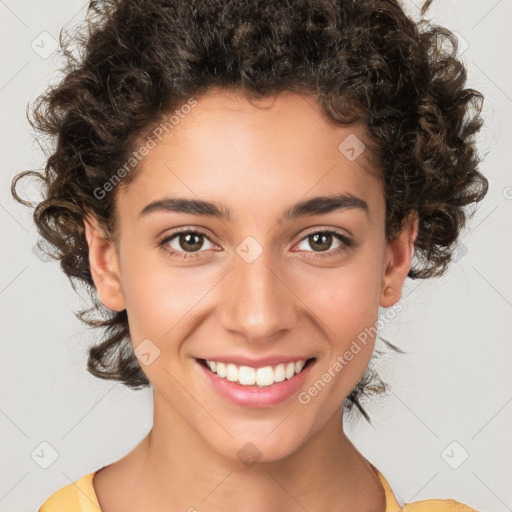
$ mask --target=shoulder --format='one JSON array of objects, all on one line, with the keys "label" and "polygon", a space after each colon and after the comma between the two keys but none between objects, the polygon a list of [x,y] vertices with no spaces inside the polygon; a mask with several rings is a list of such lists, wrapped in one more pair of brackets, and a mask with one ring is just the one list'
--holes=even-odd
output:
[{"label": "shoulder", "polygon": [[99,505],[94,491],[93,482],[93,478],[96,472],[94,471],[77,479],[76,481],[62,487],[52,494],[40,507],[38,512],[96,512],[100,511]]},{"label": "shoulder", "polygon": [[403,499],[399,502],[396,498],[389,484],[384,476],[371,462],[367,461],[380,479],[386,496],[386,512],[480,512],[466,504],[457,501],[453,499],[430,499],[403,504]]},{"label": "shoulder", "polygon": [[478,512],[477,510],[465,504],[452,499],[430,499],[406,504],[401,510],[401,512]]}]

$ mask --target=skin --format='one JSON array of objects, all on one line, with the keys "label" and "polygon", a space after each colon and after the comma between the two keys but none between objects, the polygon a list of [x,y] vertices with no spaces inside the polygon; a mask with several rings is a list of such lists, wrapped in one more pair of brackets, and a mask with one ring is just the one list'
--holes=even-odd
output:
[{"label": "skin", "polygon": [[[195,358],[213,354],[242,354],[257,357],[273,354],[305,355],[318,358],[301,390],[306,390],[335,364],[361,332],[377,323],[379,306],[388,308],[400,301],[403,284],[410,267],[417,224],[412,218],[405,222],[401,236],[389,243],[385,238],[385,202],[382,182],[364,168],[370,164],[365,153],[351,162],[337,147],[350,133],[365,141],[364,126],[340,127],[326,121],[314,99],[290,91],[255,103],[227,91],[215,91],[198,99],[198,104],[144,159],[133,183],[118,191],[119,236],[115,243],[106,239],[91,215],[85,221],[91,271],[100,301],[113,311],[127,309],[133,347],[149,337],[161,353],[149,366],[141,365],[154,389],[154,423],[151,431],[128,455],[95,474],[94,485],[103,512],[196,510],[218,512],[228,509],[247,512],[290,511],[385,511],[385,495],[377,476],[343,432],[342,403],[364,373],[376,342],[371,336],[361,350],[307,405],[299,404],[296,394],[275,406],[260,408],[245,407],[226,401],[202,379]],[[276,222],[287,208],[301,199],[347,192],[366,200],[370,210],[350,209]],[[139,219],[138,214],[149,202],[168,195],[219,202],[233,211],[231,221],[194,214],[158,211]],[[195,253],[187,252],[177,236],[166,245],[193,257],[189,261],[169,257],[157,243],[181,227],[202,229],[210,239],[199,237]],[[335,253],[340,244],[336,236],[322,253],[308,235],[332,227],[355,242],[355,246]],[[256,260],[249,264],[235,252],[239,244],[250,235],[264,250]],[[262,453],[258,463],[248,468],[236,454],[249,441]]]}]

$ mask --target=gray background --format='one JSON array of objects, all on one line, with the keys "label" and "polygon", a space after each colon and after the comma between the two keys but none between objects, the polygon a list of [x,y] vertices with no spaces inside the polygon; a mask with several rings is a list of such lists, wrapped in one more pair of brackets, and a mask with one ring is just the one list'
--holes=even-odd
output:
[{"label": "gray background", "polygon": [[[490,181],[490,190],[462,237],[463,246],[457,261],[446,276],[428,281],[407,281],[403,300],[404,308],[380,333],[408,352],[403,356],[390,354],[379,361],[382,377],[393,386],[391,392],[367,407],[375,425],[369,427],[364,420],[346,422],[346,431],[358,448],[385,475],[398,499],[407,502],[432,498],[454,498],[480,510],[502,512],[512,509],[512,386],[510,329],[512,316],[512,239],[509,226],[512,214],[511,135],[512,103],[511,32],[512,0],[437,0],[429,16],[459,34],[462,56],[469,68],[468,84],[485,94],[485,127],[479,139],[480,152],[488,155],[481,168]],[[87,305],[86,296],[77,296],[56,262],[42,262],[32,251],[38,237],[31,220],[31,210],[13,202],[9,190],[12,177],[21,170],[41,168],[45,159],[31,132],[25,114],[26,105],[57,77],[59,59],[48,53],[62,26],[71,27],[83,18],[87,3],[82,0],[22,1],[0,0],[1,75],[0,79],[1,137],[0,237],[1,387],[0,418],[1,439],[0,510],[7,512],[33,512],[53,491],[123,456],[150,430],[152,422],[152,396],[150,390],[134,392],[114,383],[93,378],[85,370],[87,348],[93,337],[72,313]],[[46,470],[40,466],[51,462],[52,448],[59,456]],[[413,2],[405,4],[412,16],[419,11]]]}]

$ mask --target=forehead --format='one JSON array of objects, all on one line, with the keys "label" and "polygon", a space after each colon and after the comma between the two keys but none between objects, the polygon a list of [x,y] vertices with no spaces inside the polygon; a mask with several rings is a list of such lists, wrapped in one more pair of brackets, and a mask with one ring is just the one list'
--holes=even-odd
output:
[{"label": "forehead", "polygon": [[[252,205],[257,209],[275,210],[304,198],[346,192],[363,198],[369,203],[383,203],[381,183],[367,171],[369,164],[364,151],[365,128],[360,125],[338,126],[326,120],[319,105],[313,98],[296,93],[286,92],[270,98],[250,100],[234,92],[217,91],[196,99],[196,103],[141,161],[134,180],[119,193],[119,206],[128,205],[131,213],[138,213],[150,202],[165,196],[174,196],[213,200],[226,205],[235,213]],[[347,145],[361,155],[346,153]]]}]

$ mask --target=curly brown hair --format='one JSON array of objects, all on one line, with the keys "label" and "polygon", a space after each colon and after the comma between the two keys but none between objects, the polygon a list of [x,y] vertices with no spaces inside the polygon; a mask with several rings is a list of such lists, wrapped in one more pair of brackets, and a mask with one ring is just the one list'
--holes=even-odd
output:
[{"label": "curly brown hair", "polygon": [[[36,205],[33,217],[39,233],[56,252],[47,254],[58,260],[76,292],[74,279],[86,287],[94,306],[75,314],[88,326],[102,329],[103,341],[89,349],[88,371],[97,377],[119,381],[133,389],[150,385],[135,356],[130,338],[127,311],[111,311],[98,301],[90,271],[84,225],[85,214],[93,215],[110,239],[117,239],[115,193],[133,179],[136,169],[122,179],[121,185],[100,198],[97,193],[130,158],[138,145],[162,119],[185,104],[192,97],[200,97],[215,87],[243,92],[247,98],[263,98],[286,90],[314,96],[329,121],[344,125],[363,121],[372,146],[371,153],[385,187],[387,240],[397,236],[408,213],[416,213],[419,225],[415,246],[415,259],[407,276],[414,279],[440,276],[445,272],[468,214],[464,208],[485,198],[489,181],[478,171],[479,160],[474,137],[481,127],[482,94],[465,86],[468,71],[457,57],[457,39],[453,33],[424,19],[430,0],[423,5],[420,21],[414,22],[394,0],[110,0],[90,2],[84,30],[78,29],[65,41],[62,29],[59,38],[64,62],[62,80],[39,96],[28,118],[32,127],[55,144],[43,170],[22,172],[13,179],[11,191],[17,201],[34,207],[16,194],[16,183],[22,176],[35,175],[44,182],[44,199]],[[370,365],[343,405],[350,411],[353,405],[370,421],[360,399],[387,389]],[[101,313],[101,320],[88,313]],[[402,351],[383,339],[393,350]],[[70,49],[77,44],[78,54]]]}]

